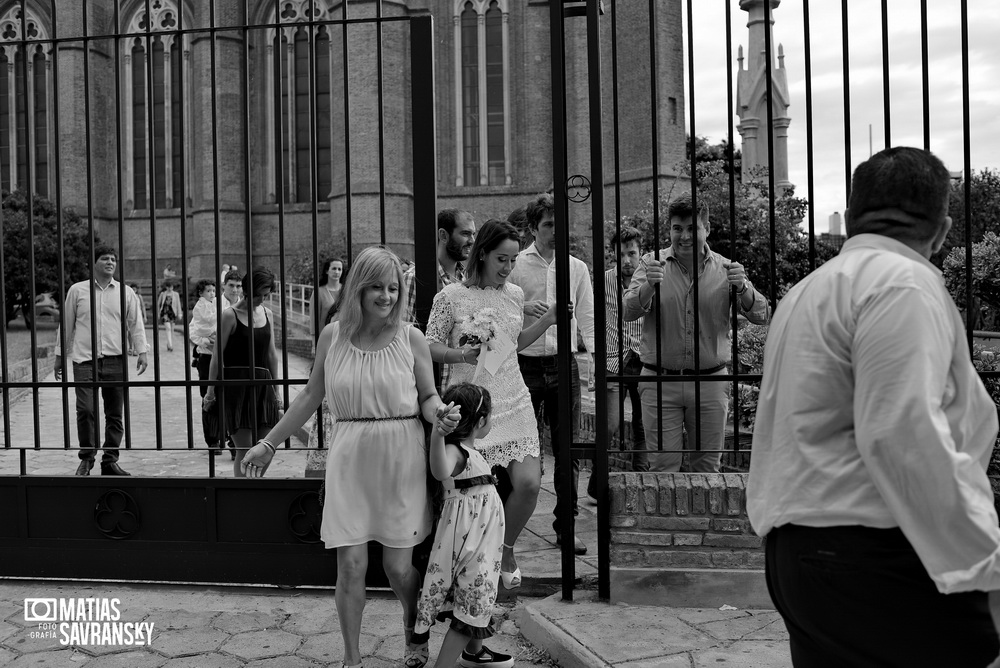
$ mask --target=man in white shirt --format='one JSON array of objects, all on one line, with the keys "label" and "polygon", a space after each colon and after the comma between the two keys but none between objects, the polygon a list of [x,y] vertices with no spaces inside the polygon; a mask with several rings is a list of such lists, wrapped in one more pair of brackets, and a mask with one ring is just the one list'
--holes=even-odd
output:
[{"label": "man in white shirt", "polygon": [[997,436],[997,409],[973,368],[962,318],[945,288],[940,271],[927,260],[941,247],[952,224],[948,216],[949,174],[941,161],[925,150],[903,147],[883,150],[855,169],[847,218],[848,239],[840,253],[793,288],[778,306],[768,336],[747,491],[748,514],[755,531],[766,538],[766,568],[769,591],[789,630],[793,665],[802,666],[987,666],[1000,651],[990,608],[1000,587],[1000,529],[986,470]]},{"label": "man in white shirt", "polygon": [[[63,310],[62,328],[65,333],[65,342],[73,364],[73,380],[78,383],[86,383],[94,380],[120,383],[124,382],[124,354],[128,348],[122,337],[121,305],[123,291],[125,306],[125,328],[132,347],[138,355],[136,367],[139,376],[147,369],[147,345],[141,308],[135,291],[113,279],[117,264],[117,252],[111,246],[97,246],[94,256],[93,279],[76,283],[69,288]],[[103,475],[130,475],[118,465],[119,447],[124,435],[123,413],[124,405],[123,387],[119,385],[100,388],[104,402],[105,430],[101,471]],[[95,463],[98,434],[95,417],[95,400],[93,386],[79,384],[75,389],[80,463],[75,475],[89,475]],[[54,365],[55,378],[61,381],[64,368],[61,345],[56,346]],[[91,289],[96,307],[92,309]]]},{"label": "man in white shirt", "polygon": [[[508,280],[522,288],[524,295],[524,328],[528,327],[544,314],[556,298],[555,231],[554,202],[551,194],[541,194],[527,205],[526,212],[529,227],[535,241],[519,254],[517,263]],[[556,327],[552,326],[544,334],[518,354],[519,365],[537,417],[543,405],[553,445],[557,443],[560,429],[557,405],[559,390]],[[594,298],[588,268],[580,259],[569,256],[570,298],[573,303],[575,320],[579,322],[585,346],[591,357],[588,373],[593,373],[594,335]],[[571,497],[567,499],[556,482],[557,500],[554,512],[556,518],[553,524],[560,544],[560,519],[567,513],[577,514],[579,462],[573,459]],[[578,441],[581,407],[579,368],[575,358],[571,356],[571,380],[570,391],[573,413],[571,430],[573,442]],[[576,537],[574,547],[577,554],[584,554],[588,548]],[[557,482],[561,475],[560,457],[556,453],[554,471]],[[571,327],[570,342],[577,342],[576,327]]]}]

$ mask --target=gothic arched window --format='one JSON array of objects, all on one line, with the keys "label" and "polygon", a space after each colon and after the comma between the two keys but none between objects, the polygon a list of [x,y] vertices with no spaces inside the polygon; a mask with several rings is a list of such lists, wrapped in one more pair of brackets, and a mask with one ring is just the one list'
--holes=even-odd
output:
[{"label": "gothic arched window", "polygon": [[190,113],[186,107],[190,98],[181,88],[181,81],[190,90],[190,47],[181,36],[167,32],[179,29],[178,12],[173,0],[149,0],[151,20],[147,21],[145,2],[128,23],[126,31],[130,36],[124,40],[123,88],[125,100],[124,127],[125,163],[123,187],[127,204],[131,209],[176,208],[182,204],[182,187],[190,174],[185,139],[189,132]]},{"label": "gothic arched window", "polygon": [[508,0],[456,0],[454,16],[455,65],[456,151],[457,164],[456,185],[508,185],[513,182],[510,167],[508,45]]},{"label": "gothic arched window", "polygon": [[[265,179],[269,202],[276,201],[279,188],[284,203],[308,203],[326,201],[332,189],[331,62],[331,42],[327,26],[309,26],[302,22],[331,18],[325,0],[284,0],[279,7],[278,22],[289,25],[268,32],[265,79],[266,101],[264,112],[268,139]],[[314,180],[312,152],[315,148],[315,170],[316,194],[312,193]],[[315,80],[310,75],[310,59],[315,70]],[[276,162],[280,146],[280,169]]]},{"label": "gothic arched window", "polygon": [[49,116],[50,101],[53,97],[51,74],[51,45],[42,41],[49,39],[41,23],[29,10],[23,20],[28,45],[18,44],[22,39],[22,17],[20,5],[15,5],[0,18],[0,187],[9,191],[30,187],[32,192],[47,198],[54,176],[49,172],[54,162],[50,155],[54,145],[52,125]]}]

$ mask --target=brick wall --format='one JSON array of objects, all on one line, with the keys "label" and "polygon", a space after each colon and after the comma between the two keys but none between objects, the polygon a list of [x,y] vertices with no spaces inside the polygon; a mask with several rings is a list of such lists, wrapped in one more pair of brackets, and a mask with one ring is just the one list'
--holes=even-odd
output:
[{"label": "brick wall", "polygon": [[612,565],[626,567],[657,567],[752,569],[764,568],[762,539],[753,532],[746,515],[745,502],[746,474],[612,473],[609,482],[611,503]]}]

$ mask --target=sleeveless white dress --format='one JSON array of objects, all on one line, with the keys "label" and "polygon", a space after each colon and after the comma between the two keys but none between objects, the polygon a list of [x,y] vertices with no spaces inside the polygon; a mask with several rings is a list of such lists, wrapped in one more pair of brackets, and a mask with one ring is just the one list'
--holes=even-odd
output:
[{"label": "sleeveless white dress", "polygon": [[427,470],[424,431],[420,419],[412,350],[410,346],[410,325],[401,326],[391,343],[381,350],[363,351],[340,337],[340,323],[334,323],[331,345],[324,365],[326,394],[332,420],[326,469],[326,488],[321,529],[321,536],[327,548],[355,545],[375,541],[392,548],[416,547],[431,532],[431,513],[427,487]]},{"label": "sleeveless white dress", "polygon": [[[526,456],[539,456],[537,425],[528,390],[521,375],[515,350],[501,364],[495,376],[483,371],[474,382],[490,391],[492,402],[492,429],[485,438],[476,441],[476,445],[490,466],[506,466],[513,461],[522,462]],[[492,308],[497,314],[497,326],[516,343],[523,326],[523,290],[518,286],[507,282],[501,289],[467,287],[460,283],[452,283],[442,289],[435,297],[427,328],[427,340],[458,348],[462,334],[460,327],[462,321],[486,308]],[[449,385],[472,381],[476,370],[476,364],[452,364]]]}]

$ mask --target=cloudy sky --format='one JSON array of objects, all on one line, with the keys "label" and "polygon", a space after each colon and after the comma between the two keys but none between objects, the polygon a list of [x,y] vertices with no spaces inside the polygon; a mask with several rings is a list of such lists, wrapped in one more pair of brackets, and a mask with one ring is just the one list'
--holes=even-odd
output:
[{"label": "cloudy sky", "polygon": [[[841,2],[812,0],[809,4],[813,109],[814,181],[814,207],[817,232],[826,231],[829,214],[845,209],[846,197],[842,19]],[[961,0],[928,0],[929,99],[930,147],[952,171],[963,169]],[[852,168],[869,156],[869,124],[874,152],[885,146],[882,61],[881,0],[848,0],[851,145]],[[967,0],[969,22],[970,152],[972,168],[1000,167],[1000,3],[996,0]],[[728,134],[726,86],[725,11],[731,11],[734,58],[738,45],[747,46],[747,13],[739,9],[739,0],[697,0],[693,1],[696,132],[718,142]],[[920,0],[888,0],[890,72],[891,144],[923,146]],[[773,42],[783,44],[790,93],[789,176],[799,196],[807,197],[804,28],[802,0],[784,0],[774,12]],[[735,117],[732,122],[736,144],[740,142]],[[688,4],[684,1],[685,27]]]}]

